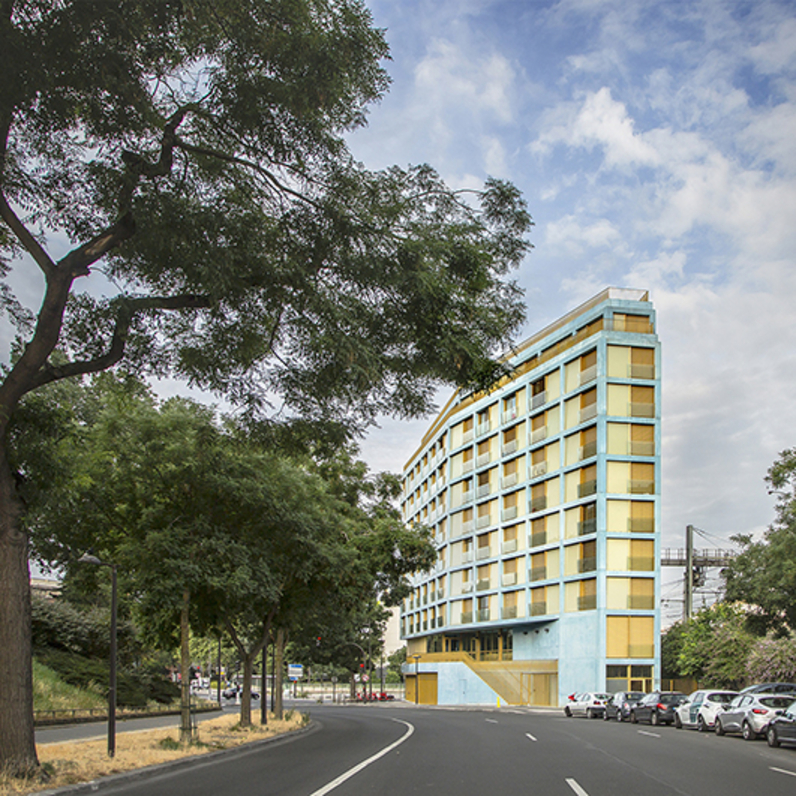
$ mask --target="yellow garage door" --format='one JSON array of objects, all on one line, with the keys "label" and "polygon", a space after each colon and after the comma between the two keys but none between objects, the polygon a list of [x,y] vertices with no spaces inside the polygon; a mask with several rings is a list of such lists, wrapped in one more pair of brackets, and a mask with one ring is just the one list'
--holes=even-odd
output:
[{"label": "yellow garage door", "polygon": [[437,705],[437,673],[419,673],[419,694],[417,690],[417,682],[416,675],[407,675],[406,680],[406,701],[420,704]]}]

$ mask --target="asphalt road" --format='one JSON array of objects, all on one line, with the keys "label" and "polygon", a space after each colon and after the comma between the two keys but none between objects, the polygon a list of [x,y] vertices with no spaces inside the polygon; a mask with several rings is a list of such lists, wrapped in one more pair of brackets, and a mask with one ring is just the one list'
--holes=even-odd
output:
[{"label": "asphalt road", "polygon": [[132,782],[99,785],[97,792],[130,796],[326,796],[361,796],[423,793],[462,796],[493,796],[497,794],[535,794],[571,796],[677,795],[709,796],[760,793],[770,796],[793,796],[796,791],[796,748],[770,749],[764,741],[750,742],[691,731],[581,719],[567,719],[563,715],[522,710],[448,710],[396,705],[340,706],[308,705],[316,730],[302,736],[219,757],[175,770],[166,770]]}]

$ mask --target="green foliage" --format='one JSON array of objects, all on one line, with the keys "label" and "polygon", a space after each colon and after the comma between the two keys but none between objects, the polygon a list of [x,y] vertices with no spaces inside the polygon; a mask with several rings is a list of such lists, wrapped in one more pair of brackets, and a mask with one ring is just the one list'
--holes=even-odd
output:
[{"label": "green foliage", "polygon": [[695,678],[707,687],[724,688],[738,688],[745,684],[748,677],[747,659],[756,642],[755,637],[748,629],[747,615],[740,607],[726,603],[719,603],[711,607],[701,610],[682,628],[681,645],[678,657],[679,670],[682,676]]},{"label": "green foliage", "polygon": [[678,679],[684,676],[680,666],[679,657],[683,647],[683,642],[686,625],[681,622],[677,622],[670,627],[662,634],[661,641],[661,677],[664,679]]},{"label": "green foliage", "polygon": [[81,688],[68,684],[53,670],[34,658],[33,664],[34,710],[55,710],[84,708],[89,709],[101,709],[107,706],[107,701],[96,687]]},{"label": "green foliage", "polygon": [[727,599],[741,601],[757,606],[764,627],[782,631],[796,626],[796,493],[796,449],[784,450],[769,470],[766,479],[772,491],[778,495],[776,520],[766,532],[762,541],[754,541],[749,536],[738,536],[733,539],[742,546],[742,551],[724,571]]},{"label": "green foliage", "polygon": [[756,643],[749,656],[748,665],[750,678],[754,682],[796,682],[796,633],[792,632],[785,637],[777,637],[770,635]]},{"label": "green foliage", "polygon": [[406,662],[407,648],[405,646],[392,653],[388,658],[388,669],[386,679],[388,683],[403,683],[403,673],[402,666]]}]

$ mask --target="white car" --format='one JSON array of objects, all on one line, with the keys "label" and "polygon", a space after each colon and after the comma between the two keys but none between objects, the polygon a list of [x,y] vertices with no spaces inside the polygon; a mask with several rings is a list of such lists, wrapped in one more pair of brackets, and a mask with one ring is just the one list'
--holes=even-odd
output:
[{"label": "white car", "polygon": [[605,710],[605,705],[611,697],[610,694],[595,692],[587,692],[583,693],[576,693],[570,698],[564,710],[566,716],[584,715],[588,718],[598,718],[602,717]]},{"label": "white car", "polygon": [[713,729],[715,725],[717,714],[738,695],[736,691],[729,691],[702,689],[696,691],[689,695],[688,699],[676,708],[674,714],[674,723],[676,728],[681,729],[685,727],[697,728],[701,733]]}]

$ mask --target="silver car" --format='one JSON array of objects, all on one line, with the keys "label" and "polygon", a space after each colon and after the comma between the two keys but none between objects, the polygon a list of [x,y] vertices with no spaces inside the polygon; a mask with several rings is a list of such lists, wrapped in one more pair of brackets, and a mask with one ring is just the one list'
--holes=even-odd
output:
[{"label": "silver car", "polygon": [[741,733],[744,739],[749,741],[757,739],[766,729],[770,721],[783,712],[796,700],[796,695],[770,694],[754,694],[748,693],[739,695],[716,716],[715,731],[718,736],[727,733]]},{"label": "silver car", "polygon": [[605,710],[605,704],[611,698],[610,694],[595,692],[587,692],[573,695],[565,707],[565,715],[570,716],[583,715],[589,718],[597,718],[602,717]]}]

